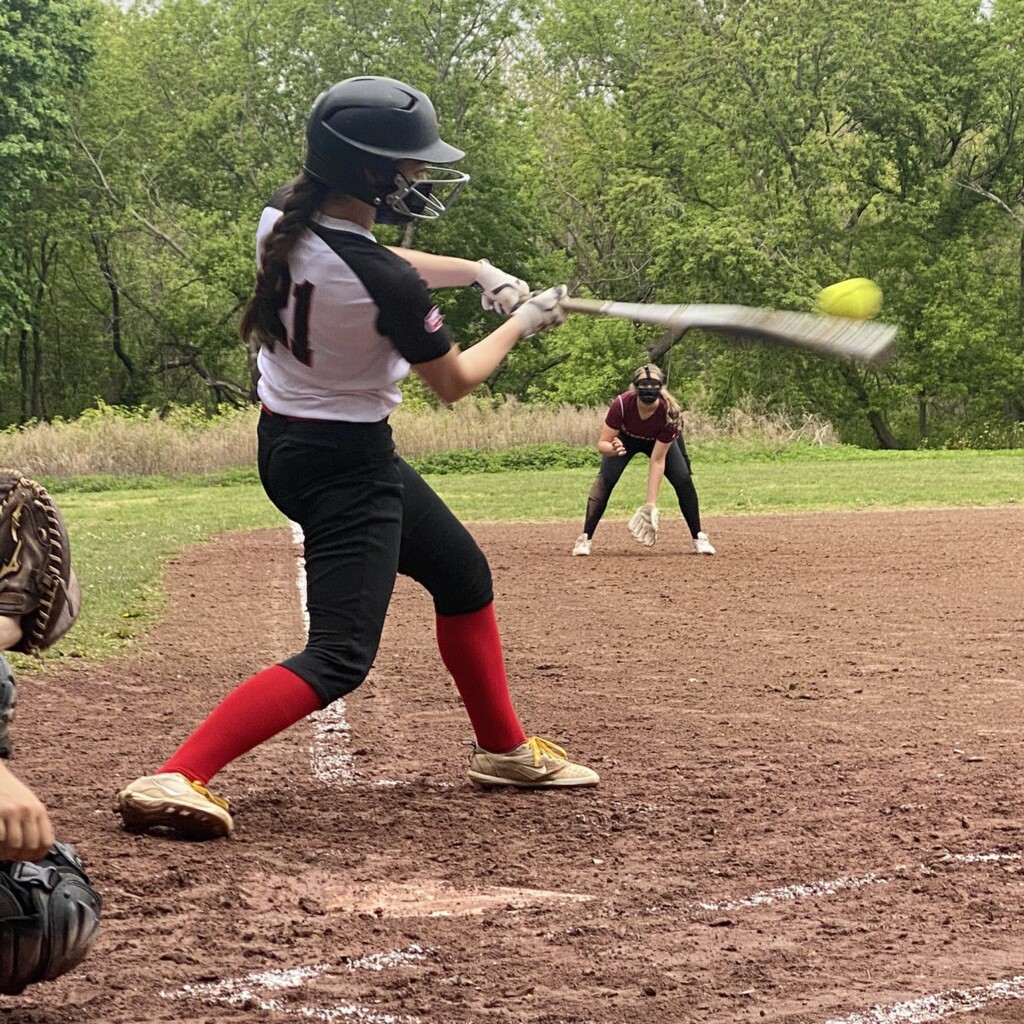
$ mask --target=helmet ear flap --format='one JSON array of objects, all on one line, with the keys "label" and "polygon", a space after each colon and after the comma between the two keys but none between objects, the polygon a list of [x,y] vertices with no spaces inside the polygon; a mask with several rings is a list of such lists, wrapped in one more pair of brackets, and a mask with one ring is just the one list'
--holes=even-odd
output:
[{"label": "helmet ear flap", "polygon": [[377,206],[379,210],[386,205],[385,200],[387,196],[395,190],[399,168],[397,162],[371,158],[366,158],[357,171],[363,183],[363,187],[372,197],[371,204]]}]

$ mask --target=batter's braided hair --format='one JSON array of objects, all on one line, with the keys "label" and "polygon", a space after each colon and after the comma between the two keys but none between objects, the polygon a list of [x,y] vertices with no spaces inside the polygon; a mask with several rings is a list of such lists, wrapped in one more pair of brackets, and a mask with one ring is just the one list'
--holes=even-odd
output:
[{"label": "batter's braided hair", "polygon": [[662,384],[661,397],[665,400],[667,419],[668,423],[682,433],[683,428],[684,412],[677,399],[670,393],[664,383],[665,379],[662,371],[656,364],[644,364],[635,371],[632,378],[632,384],[635,391],[643,380],[653,380]]},{"label": "batter's braided hair", "polygon": [[272,351],[277,341],[286,342],[285,329],[278,312],[288,303],[291,284],[291,277],[288,262],[289,255],[301,234],[308,226],[313,215],[328,193],[329,187],[301,172],[289,185],[281,216],[263,243],[260,268],[257,275],[254,293],[244,309],[239,328],[240,335],[245,343],[266,347]]}]

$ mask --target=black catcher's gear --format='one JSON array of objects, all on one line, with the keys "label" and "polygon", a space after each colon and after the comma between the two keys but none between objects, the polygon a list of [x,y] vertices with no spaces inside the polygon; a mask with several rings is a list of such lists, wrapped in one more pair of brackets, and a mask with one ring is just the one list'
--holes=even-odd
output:
[{"label": "black catcher's gear", "polygon": [[16,689],[13,677],[6,659],[0,654],[0,758],[5,759],[9,758],[11,753],[9,734],[9,724],[11,720],[16,699]]},{"label": "black catcher's gear", "polygon": [[86,955],[99,932],[102,899],[92,887],[73,848],[57,841],[42,860],[34,862],[0,862],[0,994],[15,995],[31,984],[55,979],[78,965]]}]

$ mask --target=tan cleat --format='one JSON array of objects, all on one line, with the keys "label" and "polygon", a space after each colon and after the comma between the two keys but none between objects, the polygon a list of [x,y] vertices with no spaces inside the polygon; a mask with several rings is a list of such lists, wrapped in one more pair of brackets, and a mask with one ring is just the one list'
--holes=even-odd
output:
[{"label": "tan cleat", "polygon": [[586,533],[581,533],[576,541],[572,553],[573,556],[588,556],[591,554],[592,540]]},{"label": "tan cleat", "polygon": [[523,744],[504,754],[491,753],[476,746],[471,754],[468,773],[472,782],[480,786],[515,786],[527,788],[594,786],[599,783],[599,775],[591,769],[568,760],[566,751],[558,745],[539,737],[530,737]]},{"label": "tan cleat", "polygon": [[114,811],[120,815],[127,830],[140,831],[156,827],[166,827],[186,838],[205,840],[229,836],[234,824],[228,810],[228,802],[212,793],[209,789],[179,773],[163,773],[136,779],[117,794]]}]

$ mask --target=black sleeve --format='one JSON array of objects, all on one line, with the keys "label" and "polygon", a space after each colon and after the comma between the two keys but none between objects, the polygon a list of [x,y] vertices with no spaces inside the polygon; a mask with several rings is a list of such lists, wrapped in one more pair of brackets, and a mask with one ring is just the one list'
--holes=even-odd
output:
[{"label": "black sleeve", "polygon": [[310,228],[339,255],[364,285],[379,310],[377,330],[390,339],[402,356],[411,364],[427,362],[445,355],[452,346],[451,332],[426,284],[412,265],[383,246],[352,232],[334,231],[313,223]]}]

